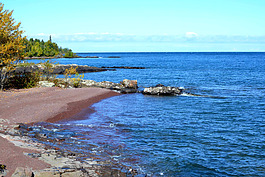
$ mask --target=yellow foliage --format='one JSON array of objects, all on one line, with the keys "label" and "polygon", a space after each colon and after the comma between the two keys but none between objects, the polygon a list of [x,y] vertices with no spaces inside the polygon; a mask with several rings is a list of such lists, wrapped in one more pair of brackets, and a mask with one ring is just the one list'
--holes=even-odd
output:
[{"label": "yellow foliage", "polygon": [[4,85],[7,83],[11,71],[14,70],[14,66],[19,60],[23,59],[23,49],[24,51],[23,40],[24,39],[22,36],[23,31],[19,29],[20,27],[20,23],[16,24],[15,20],[11,17],[13,12],[14,11],[4,10],[4,6],[1,2],[0,5],[0,89],[3,89]]},{"label": "yellow foliage", "polygon": [[75,74],[75,78],[73,78],[73,86],[77,88],[78,87],[81,85],[81,81],[84,77],[84,74],[81,75],[77,73]]},{"label": "yellow foliage", "polygon": [[76,70],[77,68],[76,66],[75,69],[72,65],[69,69],[65,69],[65,70],[64,74],[66,78],[67,77],[73,75],[78,74]]},{"label": "yellow foliage", "polygon": [[75,75],[79,73],[76,71],[77,67],[74,68],[72,65],[69,69],[65,69],[65,70],[64,74],[66,83],[65,83],[67,88],[68,84],[68,78],[72,76],[73,75]]}]

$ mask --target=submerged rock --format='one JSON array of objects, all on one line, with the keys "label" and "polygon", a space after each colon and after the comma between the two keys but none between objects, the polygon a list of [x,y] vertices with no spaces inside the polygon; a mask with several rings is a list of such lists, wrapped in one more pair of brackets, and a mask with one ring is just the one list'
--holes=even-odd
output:
[{"label": "submerged rock", "polygon": [[142,93],[144,94],[151,95],[179,95],[183,93],[184,88],[179,87],[175,87],[165,86],[161,84],[159,84],[154,87],[145,88]]}]

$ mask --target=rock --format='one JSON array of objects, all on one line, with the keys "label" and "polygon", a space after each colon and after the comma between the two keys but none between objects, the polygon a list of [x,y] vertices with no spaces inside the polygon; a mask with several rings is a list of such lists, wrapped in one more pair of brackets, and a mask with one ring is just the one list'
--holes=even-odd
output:
[{"label": "rock", "polygon": [[61,176],[64,177],[79,177],[84,176],[84,173],[81,171],[75,171],[73,172],[67,172],[62,174]]},{"label": "rock", "polygon": [[120,83],[115,83],[108,81],[97,82],[92,80],[81,80],[80,82],[83,88],[84,87],[96,87],[105,88],[118,91],[122,93],[134,93],[138,92],[137,88],[138,88],[137,84],[137,80],[131,80],[125,79]]},{"label": "rock", "polygon": [[32,66],[18,67],[17,66],[14,72],[17,73],[21,73],[22,74],[27,73],[34,72],[38,70],[39,70],[39,66],[37,65],[32,65]]},{"label": "rock", "polygon": [[136,89],[138,88],[137,84],[137,80],[132,80],[124,79],[121,83],[125,88],[129,88]]},{"label": "rock", "polygon": [[92,67],[85,65],[78,65],[74,64],[68,65],[64,65],[58,64],[60,65],[55,65],[53,69],[53,74],[64,74],[65,70],[70,68],[72,67],[77,69],[75,70],[79,73],[95,72],[107,71],[108,69],[93,67]]},{"label": "rock", "polygon": [[6,122],[7,123],[11,122],[7,119],[0,119],[0,122],[1,124]]},{"label": "rock", "polygon": [[43,171],[45,170],[41,171],[34,172],[34,177],[60,177],[61,176],[59,172],[53,171]]},{"label": "rock", "polygon": [[62,88],[66,88],[66,86],[62,84],[59,84],[58,87]]},{"label": "rock", "polygon": [[[115,71],[115,69],[108,69],[95,67],[91,67],[86,65],[81,65],[71,64],[67,65],[59,64],[51,64],[52,66],[51,70],[51,74],[64,74],[65,70],[70,68],[73,67],[77,69],[75,70],[79,73],[95,72],[110,71]],[[20,66],[16,67],[15,71],[13,72],[17,73],[22,74],[34,72],[38,71],[39,72],[44,72],[44,66],[41,64],[34,64],[36,65],[26,66]],[[0,72],[1,74],[1,70]]]},{"label": "rock", "polygon": [[7,175],[7,170],[1,170],[0,172],[0,176],[3,177]]},{"label": "rock", "polygon": [[122,90],[121,88],[120,93],[127,94],[132,93],[136,93],[139,91],[137,89],[125,88],[123,89]]},{"label": "rock", "polygon": [[97,86],[97,82],[92,80],[81,80],[81,84],[84,86],[89,87],[96,87]]},{"label": "rock", "polygon": [[38,85],[42,87],[53,87],[56,85],[52,82],[46,81],[39,81]]},{"label": "rock", "polygon": [[145,88],[143,92],[142,92],[143,94],[152,95],[179,95],[183,93],[184,88],[176,87],[165,86],[161,84],[158,85],[154,87]]},{"label": "rock", "polygon": [[122,58],[119,56],[110,56],[107,58]]},{"label": "rock", "polygon": [[100,68],[106,68],[110,69],[108,68],[121,69],[147,69],[144,67],[137,67],[123,66],[117,66],[107,67],[103,66]]},{"label": "rock", "polygon": [[116,90],[120,90],[124,87],[120,84],[107,81],[102,81],[104,82],[99,82],[98,81],[97,86],[104,88]]},{"label": "rock", "polygon": [[11,177],[30,177],[34,176],[34,175],[31,169],[27,168],[19,167],[17,167],[15,171],[12,175]]},{"label": "rock", "polygon": [[6,165],[0,164],[0,176],[6,176],[7,174]]},{"label": "rock", "polygon": [[86,56],[84,57],[80,57],[83,58],[100,58],[97,56]]},{"label": "rock", "polygon": [[81,170],[73,169],[65,170],[58,168],[60,169],[54,170],[56,169],[52,169],[42,170],[34,172],[34,177],[76,177],[89,176],[87,175]]}]

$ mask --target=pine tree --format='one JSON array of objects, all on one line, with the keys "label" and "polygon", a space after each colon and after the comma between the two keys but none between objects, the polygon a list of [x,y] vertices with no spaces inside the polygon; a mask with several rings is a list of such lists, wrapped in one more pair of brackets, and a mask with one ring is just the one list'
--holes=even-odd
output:
[{"label": "pine tree", "polygon": [[11,72],[14,70],[14,66],[19,60],[23,59],[23,53],[24,47],[23,42],[24,38],[22,36],[23,31],[19,29],[20,27],[20,23],[16,24],[15,20],[11,17],[13,12],[14,11],[4,10],[4,6],[1,2],[0,4],[0,89],[2,90],[10,77]]}]

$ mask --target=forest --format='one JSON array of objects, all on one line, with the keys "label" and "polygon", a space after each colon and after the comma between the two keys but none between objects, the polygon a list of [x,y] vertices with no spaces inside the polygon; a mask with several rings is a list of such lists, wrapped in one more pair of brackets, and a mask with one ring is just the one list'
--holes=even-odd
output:
[{"label": "forest", "polygon": [[74,53],[73,53],[71,49],[59,47],[56,43],[52,42],[51,35],[50,38],[47,42],[45,42],[42,40],[30,38],[29,40],[25,38],[23,42],[23,43],[25,47],[24,52],[24,56],[27,57],[52,57],[59,58],[57,57],[71,58],[76,57],[78,56]]}]

